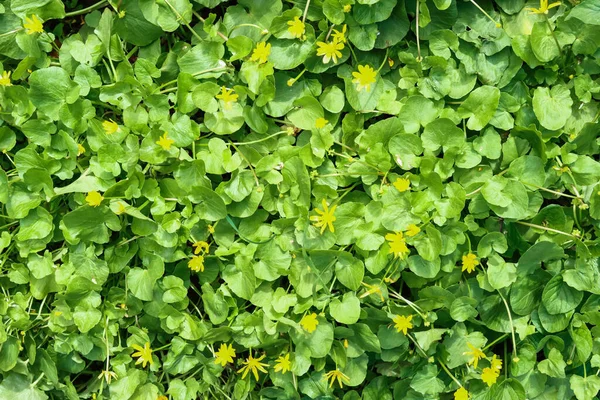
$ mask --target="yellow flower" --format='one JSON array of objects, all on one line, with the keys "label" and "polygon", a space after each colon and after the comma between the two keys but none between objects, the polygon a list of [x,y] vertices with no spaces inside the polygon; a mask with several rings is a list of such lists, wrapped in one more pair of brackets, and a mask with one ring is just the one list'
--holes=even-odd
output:
[{"label": "yellow flower", "polygon": [[410,189],[410,180],[406,178],[398,178],[393,184],[396,189],[400,192],[404,192]]},{"label": "yellow flower", "polygon": [[304,315],[300,322],[300,324],[304,330],[305,330],[310,333],[314,332],[316,330],[319,323],[317,319],[317,313],[314,313],[310,314]]},{"label": "yellow flower", "polygon": [[228,89],[224,86],[221,87],[221,92],[215,96],[218,99],[222,100],[224,103],[224,108],[226,109],[230,109],[232,104],[236,102],[239,96],[235,93],[233,89]]},{"label": "yellow flower", "polygon": [[305,26],[304,21],[303,23],[297,15],[293,20],[286,22],[289,26],[288,31],[296,38],[300,38],[301,40],[304,36],[305,30]]},{"label": "yellow flower", "polygon": [[347,13],[351,11],[351,5],[349,4],[347,4],[343,6],[343,12]]},{"label": "yellow flower", "polygon": [[271,43],[267,44],[266,42],[261,42],[256,45],[256,46],[254,50],[250,59],[252,61],[257,61],[259,64],[266,63],[271,51]]},{"label": "yellow flower", "polygon": [[392,58],[388,58],[388,64],[390,68],[394,66],[395,63],[393,59]]},{"label": "yellow flower", "polygon": [[345,35],[347,31],[347,25],[345,24],[344,23],[342,31],[340,32],[335,29],[333,30],[332,39],[334,42],[345,43],[346,43],[346,39]]},{"label": "yellow flower", "polygon": [[311,215],[310,219],[314,224],[317,228],[321,227],[321,235],[325,230],[327,226],[331,232],[335,232],[333,222],[337,220],[334,214],[337,205],[334,205],[330,210],[325,199],[323,199],[322,202],[323,211],[316,209],[314,210],[320,215],[312,216]]},{"label": "yellow flower", "polygon": [[88,193],[85,199],[85,200],[89,206],[95,207],[99,206],[102,202],[104,198],[100,193],[96,191],[93,191]]},{"label": "yellow flower", "polygon": [[469,400],[470,396],[468,391],[463,387],[460,387],[454,394],[454,400]]},{"label": "yellow flower", "polygon": [[467,255],[462,257],[462,270],[464,273],[465,269],[468,273],[472,273],[475,269],[478,264],[479,266],[479,262],[476,257],[477,256],[472,253],[468,253]]},{"label": "yellow flower", "polygon": [[277,364],[275,365],[274,370],[276,372],[280,372],[280,370],[282,374],[285,374],[286,372],[291,370],[291,363],[290,358],[289,360],[290,354],[288,353],[284,356],[279,356],[276,361]]},{"label": "yellow flower", "polygon": [[9,71],[3,71],[1,76],[0,79],[0,86],[12,86],[11,80],[10,78],[11,72]]},{"label": "yellow flower", "polygon": [[418,226],[414,224],[410,224],[407,229],[405,233],[407,236],[412,237],[417,235],[421,230]]},{"label": "yellow flower", "polygon": [[329,122],[329,121],[322,117],[319,117],[315,122],[315,127],[320,129],[321,128],[325,127]]},{"label": "yellow flower", "polygon": [[363,298],[367,297],[372,294],[377,294],[379,295],[382,302],[385,300],[380,286],[378,285],[371,285],[364,282],[360,283],[369,289],[359,297]]},{"label": "yellow flower", "polygon": [[241,373],[243,372],[242,379],[246,379],[245,378],[250,370],[253,374],[257,382],[259,378],[258,375],[258,370],[265,373],[269,372],[263,368],[270,365],[259,362],[266,357],[264,354],[258,358],[253,358],[251,353],[246,360],[242,362],[245,366],[236,372]]},{"label": "yellow flower", "polygon": [[208,225],[207,229],[210,234],[214,234],[215,232],[215,227],[212,225]]},{"label": "yellow flower", "polygon": [[170,139],[168,136],[168,132],[165,132],[159,139],[156,143],[157,144],[164,150],[166,151],[170,150],[171,147],[174,142],[174,140]]},{"label": "yellow flower", "polygon": [[481,376],[482,381],[484,382],[490,387],[495,383],[496,383],[497,379],[499,376],[499,372],[494,370],[491,368],[485,367],[487,368],[483,368]]},{"label": "yellow flower", "polygon": [[97,379],[101,380],[103,377],[109,386],[112,380],[113,379],[117,379],[117,374],[114,372],[106,370],[102,370],[100,374],[98,375]]},{"label": "yellow flower", "polygon": [[497,357],[494,353],[492,360],[490,362],[491,366],[489,367],[495,371],[496,371],[500,372],[502,368],[502,359],[496,358]]},{"label": "yellow flower", "polygon": [[229,363],[233,363],[233,359],[236,358],[236,353],[231,344],[227,345],[224,343],[222,343],[219,348],[219,349],[215,354],[215,361],[214,359],[215,364],[221,364],[222,367],[224,367]]},{"label": "yellow flower", "polygon": [[529,7],[525,9],[531,12],[531,13],[538,14],[548,14],[548,10],[552,8],[557,7],[561,5],[560,1],[555,2],[548,5],[548,0],[540,0],[540,8],[538,9]]},{"label": "yellow flower", "polygon": [[395,257],[399,257],[403,260],[406,254],[410,253],[410,250],[407,248],[405,240],[401,232],[397,232],[395,233],[390,233],[385,236],[385,238],[389,243],[390,249],[389,254],[393,253]]},{"label": "yellow flower", "polygon": [[326,380],[330,380],[330,384],[329,387],[331,388],[336,379],[341,389],[343,387],[343,383],[348,384],[350,381],[349,377],[337,369],[335,369],[325,374],[325,378]]},{"label": "yellow flower", "polygon": [[289,80],[288,78],[287,85],[287,86],[292,87],[296,80],[297,79],[291,78]]},{"label": "yellow flower", "polygon": [[209,252],[209,247],[210,247],[208,243],[204,241],[197,241],[192,245],[194,248],[194,254],[207,253]]},{"label": "yellow flower", "polygon": [[358,72],[353,72],[352,75],[356,78],[352,82],[357,84],[357,90],[360,91],[363,89],[370,92],[370,85],[376,82],[377,73],[371,66],[367,65],[358,65]]},{"label": "yellow flower", "polygon": [[115,210],[115,214],[120,215],[126,213],[126,209],[130,205],[125,202],[121,201],[118,201],[117,206],[118,207],[116,211]]},{"label": "yellow flower", "polygon": [[483,358],[487,358],[481,349],[475,347],[469,343],[467,341],[467,345],[471,350],[472,351],[464,352],[463,355],[468,355],[468,354],[472,355],[472,359],[468,362],[468,364],[472,364],[475,368],[477,368],[479,359]]},{"label": "yellow flower", "polygon": [[412,329],[413,327],[411,320],[412,320],[412,315],[408,315],[410,316],[397,316],[393,318],[393,322],[395,323],[395,328],[399,334],[401,332],[405,335],[407,335],[408,329]]},{"label": "yellow flower", "polygon": [[81,144],[77,144],[78,152],[77,151],[77,156],[79,156],[85,153],[85,147]]},{"label": "yellow flower", "polygon": [[323,63],[328,63],[331,59],[336,64],[338,59],[342,57],[342,53],[338,50],[342,50],[344,48],[344,44],[340,42],[336,42],[335,40],[331,42],[317,42],[318,49],[317,50],[317,56],[323,56]]},{"label": "yellow flower", "polygon": [[168,400],[168,397],[163,395],[159,395],[161,396],[158,396],[156,400]]},{"label": "yellow flower", "polygon": [[34,14],[30,17],[32,18],[26,17],[25,21],[27,21],[22,25],[26,29],[26,33],[30,35],[34,33],[42,33],[43,31],[43,22],[38,16]]},{"label": "yellow flower", "polygon": [[132,354],[132,357],[139,357],[137,361],[136,360],[136,365],[142,363],[142,367],[145,368],[148,362],[151,366],[153,364],[152,353],[149,342],[146,342],[143,348],[135,343],[131,346],[138,352]]},{"label": "yellow flower", "polygon": [[188,266],[192,271],[199,272],[204,272],[204,257],[202,256],[193,256],[188,262]]},{"label": "yellow flower", "polygon": [[117,123],[112,120],[108,121],[104,121],[102,124],[104,130],[107,135],[111,135],[115,133],[119,130],[119,127]]}]

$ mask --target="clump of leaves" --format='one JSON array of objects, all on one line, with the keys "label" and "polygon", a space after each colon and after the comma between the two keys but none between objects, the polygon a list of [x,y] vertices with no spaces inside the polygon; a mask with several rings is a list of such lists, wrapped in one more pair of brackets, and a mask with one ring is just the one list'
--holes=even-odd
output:
[{"label": "clump of leaves", "polygon": [[0,3],[0,286],[0,398],[29,399],[332,399],[594,399],[600,389],[600,308],[599,227],[600,1],[562,2],[535,1],[265,0],[102,0],[98,2],[9,0]]}]

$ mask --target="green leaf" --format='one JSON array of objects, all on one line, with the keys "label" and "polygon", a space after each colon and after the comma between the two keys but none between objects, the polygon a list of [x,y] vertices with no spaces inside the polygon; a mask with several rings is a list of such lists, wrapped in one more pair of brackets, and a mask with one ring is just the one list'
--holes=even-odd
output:
[{"label": "green leaf", "polygon": [[571,389],[572,389],[577,399],[578,400],[590,400],[594,398],[600,390],[600,377],[595,375],[591,375],[586,377],[582,377],[577,375],[572,375],[569,380]]},{"label": "green leaf", "polygon": [[[600,25],[600,21],[597,19],[597,16],[600,11],[600,1],[596,0],[584,0],[572,9],[567,18],[568,19],[574,18],[586,24],[595,25]],[[578,395],[578,400],[583,400]]]},{"label": "green leaf", "polygon": [[460,148],[464,144],[465,140],[463,131],[457,127],[450,119],[444,118],[439,118],[427,124],[421,136],[424,149],[431,151],[437,151],[441,146],[445,152],[451,148]]},{"label": "green leaf", "polygon": [[571,107],[573,103],[569,89],[564,85],[559,84],[552,87],[551,89],[546,87],[539,87],[535,89],[533,97],[533,110],[541,125],[545,128],[551,130],[557,130],[563,127],[570,116],[572,112]]},{"label": "green leaf", "polygon": [[457,111],[459,116],[462,118],[469,118],[467,122],[467,127],[472,130],[480,131],[489,123],[497,109],[500,99],[500,92],[498,88],[490,86],[481,86],[471,92],[465,101],[460,106]]},{"label": "green leaf", "polygon": [[333,299],[329,305],[329,310],[330,314],[337,322],[350,325],[355,323],[358,321],[360,314],[360,302],[353,292],[346,292],[341,301],[337,299]]},{"label": "green leaf", "polygon": [[58,113],[60,108],[65,104],[71,104],[77,100],[79,93],[79,86],[71,80],[68,73],[63,69],[59,67],[48,67],[48,68],[37,70],[32,73],[29,78],[30,88],[29,92],[30,100],[37,109],[53,120],[58,120]]},{"label": "green leaf", "polygon": [[563,314],[573,310],[577,307],[583,298],[583,293],[568,286],[563,280],[562,275],[557,275],[548,282],[545,287],[542,294],[542,301],[549,314]]}]

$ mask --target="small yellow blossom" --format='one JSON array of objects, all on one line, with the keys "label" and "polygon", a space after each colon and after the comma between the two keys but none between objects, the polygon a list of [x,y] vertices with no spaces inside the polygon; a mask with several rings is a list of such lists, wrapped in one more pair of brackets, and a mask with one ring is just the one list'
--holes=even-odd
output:
[{"label": "small yellow blossom", "polygon": [[197,256],[193,256],[188,262],[188,266],[192,271],[199,272],[204,272],[204,257],[199,255]]},{"label": "small yellow blossom", "polygon": [[350,12],[351,10],[351,5],[349,4],[347,4],[343,6],[343,12],[346,13]]},{"label": "small yellow blossom", "polygon": [[369,289],[359,297],[363,298],[367,297],[372,294],[378,294],[382,302],[385,301],[381,288],[379,285],[371,285],[361,281],[362,285],[363,285]]},{"label": "small yellow blossom", "polygon": [[502,359],[496,358],[498,357],[494,354],[491,361],[490,362],[490,368],[491,368],[495,371],[501,371],[502,367]]},{"label": "small yellow blossom", "polygon": [[253,358],[252,354],[250,354],[246,361],[243,361],[244,367],[237,371],[239,373],[243,372],[242,379],[244,379],[251,370],[257,382],[259,378],[258,371],[260,371],[265,373],[269,372],[263,367],[267,367],[270,365],[259,362],[266,357],[264,354],[258,358]]},{"label": "small yellow blossom", "polygon": [[2,71],[2,73],[0,79],[0,86],[12,86],[11,80],[10,78],[11,72],[9,71]]},{"label": "small yellow blossom", "polygon": [[407,335],[408,329],[412,329],[413,327],[411,320],[412,320],[412,315],[406,316],[400,316],[400,315],[393,318],[393,321],[395,325],[395,328],[399,334],[401,332],[405,335]]},{"label": "small yellow blossom", "polygon": [[327,226],[331,232],[335,232],[333,224],[336,220],[334,213],[337,205],[335,205],[329,209],[328,205],[325,199],[323,199],[322,202],[323,211],[316,209],[314,210],[320,215],[312,216],[311,215],[310,219],[314,224],[317,228],[321,228],[321,234],[323,234]]},{"label": "small yellow blossom", "polygon": [[348,349],[347,348],[349,347],[349,343],[347,339],[344,339],[343,344],[344,348]]},{"label": "small yellow blossom", "polygon": [[317,42],[318,49],[317,50],[317,56],[323,56],[323,63],[326,64],[331,60],[336,64],[338,59],[342,57],[342,53],[339,51],[344,49],[344,45],[342,42],[338,42],[334,40],[335,41],[329,42]]},{"label": "small yellow blossom", "polygon": [[319,129],[325,127],[329,122],[329,121],[322,117],[319,117],[315,122],[315,127]]},{"label": "small yellow blossom", "polygon": [[404,192],[409,190],[410,188],[410,180],[406,178],[398,178],[393,184],[396,189],[400,192]]},{"label": "small yellow blossom", "polygon": [[472,357],[468,364],[472,364],[475,368],[477,368],[479,359],[483,358],[487,358],[481,349],[475,347],[471,344],[467,342],[467,345],[471,350],[472,351],[464,352],[463,355],[471,355]]},{"label": "small yellow blossom", "polygon": [[168,397],[164,395],[159,395],[161,396],[158,396],[156,400],[168,400]]},{"label": "small yellow blossom", "polygon": [[495,383],[496,383],[497,379],[499,376],[499,372],[492,369],[493,368],[485,367],[487,368],[483,368],[481,376],[482,381],[484,382],[490,387]]},{"label": "small yellow blossom", "polygon": [[256,45],[256,46],[254,50],[250,59],[252,61],[256,61],[260,64],[266,63],[271,51],[271,43],[261,42]]},{"label": "small yellow blossom", "polygon": [[224,108],[227,109],[231,109],[232,103],[236,103],[239,96],[235,93],[233,89],[228,89],[224,86],[221,87],[221,92],[215,96],[218,99],[222,100],[224,103]]},{"label": "small yellow blossom", "polygon": [[103,369],[99,375],[98,375],[97,379],[100,380],[104,378],[108,385],[109,383],[109,386],[112,380],[113,379],[117,379],[117,375],[115,372],[104,370]]},{"label": "small yellow blossom", "polygon": [[290,355],[288,352],[285,356],[279,356],[276,360],[276,364],[274,368],[275,373],[276,372],[280,372],[283,374],[287,373],[286,372],[291,370],[291,366]]},{"label": "small yellow blossom", "polygon": [[470,395],[469,393],[464,387],[460,387],[454,394],[454,400],[468,400],[470,399]]},{"label": "small yellow blossom", "polygon": [[399,257],[404,260],[405,256],[411,251],[407,247],[402,232],[396,232],[394,233],[390,233],[385,236],[385,238],[389,243],[390,249],[389,254],[394,254],[394,257]]},{"label": "small yellow blossom", "polygon": [[325,374],[325,379],[330,381],[329,387],[331,388],[336,379],[341,389],[342,387],[343,389],[343,383],[348,384],[350,381],[349,377],[337,369],[335,369]]},{"label": "small yellow blossom", "polygon": [[79,156],[85,153],[85,147],[81,144],[77,144],[78,152],[77,151],[77,156]]},{"label": "small yellow blossom", "polygon": [[110,121],[104,121],[102,124],[104,130],[107,135],[111,135],[115,133],[119,130],[119,127],[117,123],[112,120],[108,120]]},{"label": "small yellow blossom", "polygon": [[304,39],[305,27],[304,21],[303,23],[297,15],[293,20],[286,22],[289,26],[288,31],[296,38],[297,38]]},{"label": "small yellow blossom", "polygon": [[102,202],[104,198],[100,193],[96,191],[93,191],[88,193],[85,199],[85,200],[89,206],[95,207],[99,206]]},{"label": "small yellow blossom", "polygon": [[296,80],[297,79],[291,78],[289,80],[288,78],[287,85],[287,86],[292,87]]},{"label": "small yellow blossom", "polygon": [[392,58],[388,58],[388,64],[390,68],[394,66],[395,63],[393,59]]},{"label": "small yellow blossom", "polygon": [[370,91],[370,85],[376,82],[377,72],[371,66],[367,65],[358,65],[358,72],[353,72],[352,75],[354,76],[353,83],[357,84],[357,90],[361,92],[364,88],[366,91]]},{"label": "small yellow blossom", "polygon": [[209,252],[209,248],[210,246],[207,242],[203,241],[197,241],[192,245],[194,248],[194,254],[207,253]]},{"label": "small yellow blossom", "polygon": [[305,330],[310,333],[314,332],[316,330],[319,323],[317,319],[317,313],[314,313],[310,314],[304,315],[300,322],[300,324],[304,330]]},{"label": "small yellow blossom", "polygon": [[55,317],[59,317],[62,316],[63,312],[61,311],[55,311],[54,314]]},{"label": "small yellow blossom", "polygon": [[421,230],[418,226],[414,224],[410,224],[405,232],[406,236],[413,237],[417,235]]},{"label": "small yellow blossom", "polygon": [[345,37],[347,30],[347,26],[348,25],[344,24],[341,32],[336,30],[337,29],[333,29],[332,39],[334,42],[345,43],[346,43],[346,37]]},{"label": "small yellow blossom", "polygon": [[26,29],[26,33],[30,35],[36,33],[42,33],[43,31],[43,22],[38,16],[34,14],[30,17],[32,18],[26,17],[25,22],[22,26]]},{"label": "small yellow blossom", "polygon": [[117,210],[114,214],[121,215],[125,213],[126,213],[126,211],[128,204],[124,202],[120,201],[119,200]]},{"label": "small yellow blossom", "polygon": [[166,151],[170,150],[171,147],[174,142],[175,141],[168,137],[168,132],[165,132],[159,139],[156,143],[157,144],[164,150]]},{"label": "small yellow blossom", "polygon": [[141,363],[144,369],[148,363],[151,365],[153,364],[152,351],[150,347],[150,343],[146,342],[143,348],[135,343],[131,346],[138,352],[133,353],[131,357],[139,357],[136,362],[136,366]]},{"label": "small yellow blossom", "polygon": [[214,359],[215,364],[221,364],[222,367],[224,367],[229,363],[233,363],[233,359],[236,358],[236,353],[231,344],[227,345],[224,343],[222,343],[219,348],[219,349],[215,354],[215,361]]},{"label": "small yellow blossom", "polygon": [[208,225],[207,229],[210,234],[214,234],[215,232],[215,227],[212,225]]},{"label": "small yellow blossom", "polygon": [[476,255],[472,253],[468,253],[467,255],[462,257],[462,270],[464,273],[465,269],[468,273],[472,273],[475,269],[478,264],[479,266],[479,262],[477,259]]},{"label": "small yellow blossom", "polygon": [[548,5],[548,0],[540,0],[540,7],[539,9],[528,7],[525,9],[527,10],[534,14],[548,14],[549,9],[557,7],[561,5],[560,1],[555,2]]}]

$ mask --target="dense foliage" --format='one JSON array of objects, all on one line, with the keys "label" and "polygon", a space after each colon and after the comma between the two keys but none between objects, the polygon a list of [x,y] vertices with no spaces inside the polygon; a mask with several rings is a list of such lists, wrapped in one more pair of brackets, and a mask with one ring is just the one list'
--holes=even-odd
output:
[{"label": "dense foliage", "polygon": [[600,389],[600,247],[599,126],[600,104],[600,1],[450,0],[100,0],[4,0],[0,2],[0,377],[0,399],[104,399],[127,400],[260,399],[507,399],[594,399]]}]

